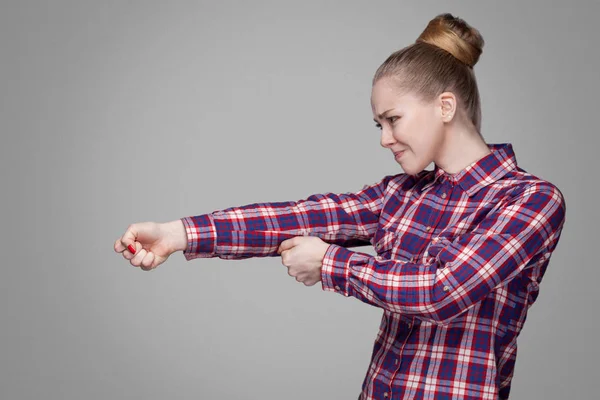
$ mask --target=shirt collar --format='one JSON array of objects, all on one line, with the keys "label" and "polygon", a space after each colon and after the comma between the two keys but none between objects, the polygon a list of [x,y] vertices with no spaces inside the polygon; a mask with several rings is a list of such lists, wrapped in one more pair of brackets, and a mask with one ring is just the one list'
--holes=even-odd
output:
[{"label": "shirt collar", "polygon": [[491,153],[469,165],[457,173],[453,174],[449,174],[436,165],[433,171],[426,175],[433,181],[418,186],[419,193],[425,188],[438,182],[440,183],[446,180],[454,185],[458,185],[470,196],[474,195],[477,191],[502,178],[503,176],[517,168],[517,162],[511,143],[504,143],[502,144],[488,144]]}]

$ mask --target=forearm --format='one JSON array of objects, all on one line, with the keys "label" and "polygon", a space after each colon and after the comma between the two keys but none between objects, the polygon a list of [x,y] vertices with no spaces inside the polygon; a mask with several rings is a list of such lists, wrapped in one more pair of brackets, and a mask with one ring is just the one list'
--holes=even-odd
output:
[{"label": "forearm", "polygon": [[278,257],[277,248],[285,240],[300,236],[311,236],[318,237],[326,242],[348,247],[370,244],[371,230],[375,230],[376,222],[372,222],[372,226],[357,226],[356,222],[351,221],[339,222],[342,218],[331,218],[338,223],[330,223],[327,217],[307,209],[315,206],[278,203],[271,203],[258,206],[249,205],[192,217],[181,218],[181,223],[184,227],[187,244],[184,256],[189,260],[195,258],[218,257],[224,259],[241,259],[253,257]]},{"label": "forearm", "polygon": [[445,324],[487,296],[498,286],[507,284],[527,268],[544,271],[552,253],[558,242],[564,222],[565,210],[564,201],[558,192],[545,190],[528,191],[482,221],[476,229],[452,240],[443,239],[428,247],[428,257],[421,261],[390,259],[352,251],[335,245],[330,246],[323,259],[322,275],[323,289],[338,292],[346,296],[353,296],[365,302],[396,312],[411,315],[438,323]]},{"label": "forearm", "polygon": [[377,226],[382,204],[383,193],[390,177],[386,177],[376,185],[366,186],[360,192],[336,194],[330,193],[312,195],[305,199],[297,201],[262,203],[257,203],[215,211],[211,213],[181,219],[186,231],[188,247],[184,253],[187,260],[199,257],[218,257],[226,259],[240,259],[252,257],[278,256],[277,249],[281,242],[296,236],[315,236],[326,242],[346,247],[352,247],[369,244]]}]

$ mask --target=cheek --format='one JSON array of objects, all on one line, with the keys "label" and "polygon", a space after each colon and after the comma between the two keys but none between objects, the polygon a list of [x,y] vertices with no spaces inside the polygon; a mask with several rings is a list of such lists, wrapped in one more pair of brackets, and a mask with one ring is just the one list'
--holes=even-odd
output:
[{"label": "cheek", "polygon": [[415,132],[416,134],[413,138],[412,145],[413,151],[419,160],[419,163],[429,164],[436,157],[437,151],[441,144],[439,130],[440,129],[429,121],[423,120],[420,127]]},{"label": "cheek", "polygon": [[423,127],[422,132],[423,144],[432,147],[436,147],[439,143],[442,136],[441,127],[439,120],[435,118],[435,116],[427,114],[425,118],[422,118],[420,122],[422,127]]}]

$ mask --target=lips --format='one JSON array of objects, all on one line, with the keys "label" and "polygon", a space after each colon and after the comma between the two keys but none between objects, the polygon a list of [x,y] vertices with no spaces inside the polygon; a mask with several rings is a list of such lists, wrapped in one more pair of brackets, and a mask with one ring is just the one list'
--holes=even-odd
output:
[{"label": "lips", "polygon": [[400,158],[404,152],[405,151],[397,151],[399,152],[395,152],[393,153],[396,159]]}]

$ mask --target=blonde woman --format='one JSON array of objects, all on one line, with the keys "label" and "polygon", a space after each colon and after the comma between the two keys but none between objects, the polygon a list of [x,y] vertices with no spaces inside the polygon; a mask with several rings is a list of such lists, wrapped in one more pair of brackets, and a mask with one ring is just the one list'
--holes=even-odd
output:
[{"label": "blonde woman", "polygon": [[[182,251],[187,260],[211,256],[226,259],[280,256],[290,275],[307,286],[321,282],[322,289],[355,298],[384,310],[372,356],[359,399],[508,399],[517,351],[517,339],[559,238],[565,219],[565,200],[557,187],[519,168],[511,143],[489,144],[482,138],[480,100],[473,68],[481,55],[484,40],[478,31],[452,14],[442,14],[431,20],[416,42],[390,55],[374,74],[371,99],[374,120],[381,133],[381,143],[402,168],[403,173],[390,175],[356,193],[316,194],[298,201],[249,204],[164,223],[147,222],[132,224],[114,246],[133,265],[148,271],[155,268],[176,251]],[[372,243],[377,254],[373,256],[349,248]],[[434,170],[424,169],[433,162]]]}]

